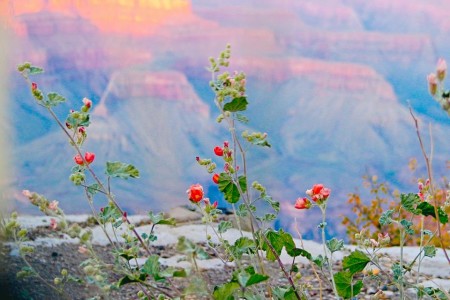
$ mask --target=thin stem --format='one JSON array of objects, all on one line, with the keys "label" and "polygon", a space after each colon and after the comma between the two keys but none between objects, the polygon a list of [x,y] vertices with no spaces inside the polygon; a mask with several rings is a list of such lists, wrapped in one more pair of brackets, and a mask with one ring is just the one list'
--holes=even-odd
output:
[{"label": "thin stem", "polygon": [[328,269],[330,274],[332,285],[333,291],[336,297],[336,299],[339,299],[339,297],[334,279],[332,267],[333,262],[332,257],[332,253],[330,253],[329,259],[326,244],[325,230],[326,224],[326,203],[322,205],[319,205],[320,210],[321,208],[322,216],[321,232],[322,238],[322,242],[324,254],[324,256],[328,258]]},{"label": "thin stem", "polygon": [[295,285],[291,276],[286,270],[280,258],[280,257],[275,250],[270,242],[264,234],[261,234],[261,235],[275,257],[281,269],[285,276],[288,280],[291,286],[292,287],[297,298],[297,299],[301,300],[301,299],[300,295],[299,295]]},{"label": "thin stem", "polygon": [[[324,299],[323,298],[322,291],[323,293],[322,281],[316,270],[315,266],[313,262],[310,262],[310,265],[319,283],[319,296],[320,300]],[[302,248],[305,249],[303,242],[302,236],[298,228],[297,218],[294,218],[295,225],[295,229],[299,237]]]},{"label": "thin stem", "polygon": [[[434,208],[436,219],[438,233],[438,237],[440,242],[441,247],[448,262],[450,265],[450,258],[447,253],[443,240],[440,225],[438,209],[438,204],[437,200],[435,196],[435,191],[433,183],[432,168],[431,160],[428,156],[425,150],[422,140],[419,128],[418,121],[413,113],[410,105],[409,110],[411,115],[414,121],[416,132],[419,142],[422,153],[425,160],[428,174],[428,177],[430,181],[430,186],[434,201]],[[431,155],[432,157],[433,147],[431,132],[431,126],[430,128],[431,150]]]}]

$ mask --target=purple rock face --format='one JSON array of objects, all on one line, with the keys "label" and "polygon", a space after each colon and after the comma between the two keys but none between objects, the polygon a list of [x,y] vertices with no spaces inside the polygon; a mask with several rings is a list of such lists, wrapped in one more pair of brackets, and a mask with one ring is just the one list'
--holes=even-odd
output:
[{"label": "purple rock face", "polygon": [[[61,134],[39,107],[34,104],[23,81],[14,70],[17,64],[27,60],[47,70],[35,80],[44,91],[56,91],[66,96],[69,102],[56,109],[62,119],[71,107],[80,107],[83,96],[94,101],[93,125],[88,129],[89,139],[84,149],[96,153],[95,169],[102,175],[104,162],[119,160],[135,164],[141,172],[141,178],[135,181],[113,182],[113,190],[129,211],[163,210],[188,202],[184,191],[192,183],[203,183],[211,199],[224,202],[211,178],[195,161],[196,156],[213,157],[212,149],[229,137],[226,128],[214,122],[217,115],[209,86],[210,75],[205,69],[209,56],[216,56],[228,42],[232,45],[231,70],[246,71],[248,85],[250,129],[267,132],[273,147],[269,149],[251,149],[249,181],[257,180],[266,185],[272,196],[283,203],[284,227],[293,216],[299,216],[314,225],[304,230],[315,231],[314,217],[292,209],[296,198],[314,183],[323,183],[331,188],[330,215],[338,224],[338,216],[351,210],[344,205],[347,195],[361,185],[361,177],[368,171],[403,192],[415,192],[414,176],[425,176],[423,163],[419,163],[419,173],[410,174],[407,163],[414,156],[421,162],[421,154],[408,108],[408,102],[423,121],[422,125],[433,122],[435,178],[445,175],[445,154],[450,145],[448,137],[449,119],[427,93],[426,75],[434,70],[437,58],[450,52],[450,46],[442,38],[450,33],[450,5],[447,1],[428,3],[421,1],[364,1],[352,0],[302,1],[245,1],[173,1],[186,4],[178,8],[134,7],[111,6],[110,21],[93,6],[77,7],[72,0],[56,6],[51,1],[13,1],[15,10],[4,10],[15,39],[14,53],[9,74],[12,108],[12,124],[17,134],[15,156],[17,178],[11,185],[12,194],[17,196],[22,189],[33,190],[59,200],[62,208],[71,213],[88,212],[81,192],[68,181],[74,153]],[[23,212],[38,213],[18,196],[13,206]],[[140,10],[153,11],[154,18],[139,19]],[[98,207],[106,201],[98,198]]]}]

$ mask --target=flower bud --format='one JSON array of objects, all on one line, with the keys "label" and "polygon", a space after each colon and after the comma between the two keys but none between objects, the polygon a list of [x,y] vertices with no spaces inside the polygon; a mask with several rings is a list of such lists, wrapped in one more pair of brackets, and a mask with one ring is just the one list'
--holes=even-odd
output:
[{"label": "flower bud", "polygon": [[219,177],[220,179],[219,173],[218,175],[217,173],[213,175],[212,179],[214,183],[218,184],[219,182]]},{"label": "flower bud", "polygon": [[139,298],[144,298],[145,296],[144,292],[142,290],[138,292],[137,295]]},{"label": "flower bud", "polygon": [[57,277],[55,278],[54,279],[54,283],[55,285],[59,285],[61,283],[61,279]]},{"label": "flower bud", "polygon": [[95,158],[95,154],[91,152],[86,152],[84,156],[85,159],[88,164],[92,163],[93,162]]},{"label": "flower bud", "polygon": [[437,89],[437,79],[435,74],[433,73],[432,73],[428,75],[427,78],[429,90],[429,92],[432,96],[436,95]]},{"label": "flower bud", "polygon": [[436,71],[437,78],[439,81],[443,81],[445,79],[447,67],[446,61],[444,59],[440,58],[438,61]]},{"label": "flower bud", "polygon": [[310,201],[306,198],[298,198],[296,201],[295,206],[293,206],[297,209],[308,209],[312,206],[311,205]]},{"label": "flower bud", "polygon": [[75,163],[79,165],[83,165],[84,163],[82,156],[79,154],[77,154],[74,158]]},{"label": "flower bud", "polygon": [[65,277],[66,275],[67,277],[68,273],[67,269],[62,269],[61,271],[61,275]]}]

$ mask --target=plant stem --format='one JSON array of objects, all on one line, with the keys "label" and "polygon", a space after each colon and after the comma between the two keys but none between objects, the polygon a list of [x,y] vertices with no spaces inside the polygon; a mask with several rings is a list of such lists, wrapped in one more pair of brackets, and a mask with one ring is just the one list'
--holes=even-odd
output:
[{"label": "plant stem", "polygon": [[329,257],[328,257],[328,253],[326,245],[325,229],[326,225],[326,203],[321,204],[323,205],[319,205],[320,210],[321,208],[322,216],[321,232],[322,238],[322,242],[324,254],[324,256],[328,258],[328,266],[329,271],[331,279],[333,291],[336,297],[336,299],[339,299],[339,297],[334,279],[332,267],[333,262],[332,258],[332,254],[331,252]]},{"label": "plant stem", "polygon": [[[441,248],[449,264],[450,264],[450,258],[447,253],[443,240],[441,232],[439,217],[438,208],[438,204],[437,200],[435,196],[435,192],[433,182],[432,170],[431,157],[429,158],[425,150],[422,140],[419,128],[418,121],[413,113],[410,105],[409,110],[411,115],[414,121],[416,132],[419,142],[422,153],[425,160],[428,174],[428,177],[430,181],[430,186],[434,201],[434,208],[436,219],[438,233],[438,237],[440,242]],[[431,150],[431,154],[432,156],[433,145],[431,137],[431,126],[430,128]]]}]

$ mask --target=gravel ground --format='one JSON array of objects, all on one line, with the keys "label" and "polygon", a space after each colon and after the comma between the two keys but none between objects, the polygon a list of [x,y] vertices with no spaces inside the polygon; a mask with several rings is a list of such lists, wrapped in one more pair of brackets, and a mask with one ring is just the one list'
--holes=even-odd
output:
[{"label": "gravel ground", "polygon": [[[16,273],[26,266],[23,260],[18,256],[10,256],[11,248],[0,243],[0,264],[1,268],[0,275],[0,299],[88,299],[100,294],[100,290],[95,287],[73,282],[65,284],[66,296],[59,294],[39,279],[35,277],[17,278]],[[78,245],[68,243],[51,247],[37,246],[34,253],[28,256],[28,261],[47,283],[52,284],[55,277],[60,276],[61,269],[67,269],[72,276],[83,278],[82,268],[78,265],[87,257],[78,252]],[[233,271],[232,267],[227,266],[223,268],[204,270],[199,273],[194,273],[186,278],[174,280],[174,284],[179,290],[183,290],[189,285],[194,283],[196,278],[200,278],[207,282],[209,291],[213,290],[214,286],[229,280]],[[399,299],[399,294],[395,286],[388,286],[385,281],[365,280],[365,285],[358,299],[372,299],[374,294],[379,290],[383,290],[386,295],[385,299]],[[302,277],[301,282],[308,283],[308,299],[319,299],[319,282],[312,270],[311,266],[298,264]],[[116,291],[112,291],[109,295],[103,295],[100,299],[138,299],[137,293],[140,289],[138,285],[129,284]],[[288,281],[282,275],[277,263],[267,263],[265,267],[266,272],[271,275],[271,285],[288,285]],[[174,246],[161,246],[152,248],[152,252],[166,258],[171,257],[178,254]],[[105,261],[112,264],[114,260],[110,246],[95,246],[96,253]],[[40,235],[56,234],[44,228],[38,228],[30,233],[31,240]],[[334,299],[330,286],[325,286],[323,292],[323,299]],[[336,262],[333,267],[337,270],[341,268],[340,263]],[[172,294],[173,289],[161,286],[165,290]],[[197,299],[202,297],[188,297],[184,299]],[[207,251],[213,258],[215,254],[211,251]],[[204,299],[211,298],[205,295]],[[415,299],[414,296],[407,299]]]}]

